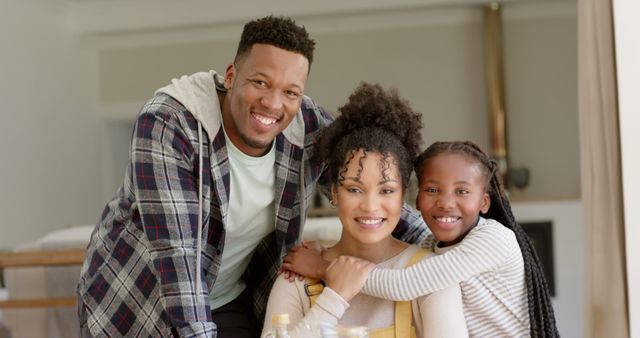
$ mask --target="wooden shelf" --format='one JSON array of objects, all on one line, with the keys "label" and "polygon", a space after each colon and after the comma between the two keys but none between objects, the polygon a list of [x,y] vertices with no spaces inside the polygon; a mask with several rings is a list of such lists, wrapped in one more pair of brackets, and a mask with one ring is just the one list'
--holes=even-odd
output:
[{"label": "wooden shelf", "polygon": [[[83,264],[86,252],[85,249],[68,249],[66,250],[34,251],[30,251],[6,253],[0,253],[0,268],[6,268],[48,266],[58,266],[79,265]],[[22,299],[0,301],[0,309],[14,309],[35,308],[58,307],[72,307],[76,305],[77,301],[76,297],[54,297],[50,298],[44,298]]]},{"label": "wooden shelf", "polygon": [[67,297],[65,298],[48,298],[26,299],[14,300],[0,301],[0,309],[19,309],[34,308],[57,307],[72,307],[76,305],[77,301],[77,297]]},{"label": "wooden shelf", "polygon": [[72,249],[70,250],[33,251],[5,253],[0,253],[0,267],[18,267],[41,266],[79,265],[83,263],[85,256],[85,249]]}]

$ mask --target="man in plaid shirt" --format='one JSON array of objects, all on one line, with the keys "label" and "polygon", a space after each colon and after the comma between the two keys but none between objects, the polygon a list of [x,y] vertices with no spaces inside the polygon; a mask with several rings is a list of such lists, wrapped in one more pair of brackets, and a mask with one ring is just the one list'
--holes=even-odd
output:
[{"label": "man in plaid shirt", "polygon": [[[211,71],[185,76],[160,89],[142,108],[136,122],[131,145],[131,155],[124,184],[106,207],[92,234],[78,288],[80,325],[82,337],[257,337],[271,286],[286,252],[298,242],[316,184],[325,189],[324,166],[310,161],[316,132],[333,121],[332,116],[303,94],[315,45],[306,32],[291,19],[269,16],[245,24],[234,62],[221,74]],[[417,244],[425,235],[426,229],[419,215],[406,208],[395,237]]]}]

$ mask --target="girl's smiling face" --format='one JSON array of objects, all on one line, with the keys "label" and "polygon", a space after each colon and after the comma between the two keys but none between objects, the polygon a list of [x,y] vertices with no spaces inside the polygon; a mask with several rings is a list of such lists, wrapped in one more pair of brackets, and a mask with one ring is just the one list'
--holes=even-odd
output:
[{"label": "girl's smiling face", "polygon": [[487,178],[481,167],[482,164],[467,155],[455,153],[442,153],[426,160],[419,178],[419,192],[417,198],[417,205],[426,223],[436,238],[445,246],[451,245],[460,241],[477,223],[480,213],[485,213],[489,210],[490,198],[487,192]]},{"label": "girl's smiling face", "polygon": [[338,208],[338,215],[343,226],[341,242],[357,244],[371,244],[380,242],[386,239],[391,239],[391,234],[399,221],[404,199],[401,176],[394,158],[390,156],[386,157],[376,152],[366,153],[362,150],[358,150],[348,161],[341,176],[344,179],[333,187],[332,193]]}]

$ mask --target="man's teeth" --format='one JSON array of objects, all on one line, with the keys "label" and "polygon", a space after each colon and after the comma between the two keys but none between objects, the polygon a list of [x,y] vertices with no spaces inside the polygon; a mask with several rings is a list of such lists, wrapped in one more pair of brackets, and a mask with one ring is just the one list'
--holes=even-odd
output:
[{"label": "man's teeth", "polygon": [[436,217],[437,220],[444,223],[452,223],[456,221],[457,221],[458,218],[456,217]]},{"label": "man's teeth", "polygon": [[263,124],[268,125],[274,124],[277,120],[272,118],[265,117],[257,114],[252,115],[260,122]]},{"label": "man's teeth", "polygon": [[379,219],[358,219],[358,222],[369,225],[381,223],[383,219],[381,218],[377,218]]}]

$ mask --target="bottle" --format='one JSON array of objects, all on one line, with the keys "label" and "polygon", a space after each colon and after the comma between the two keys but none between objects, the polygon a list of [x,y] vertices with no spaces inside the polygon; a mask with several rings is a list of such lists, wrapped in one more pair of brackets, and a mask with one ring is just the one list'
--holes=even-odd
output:
[{"label": "bottle", "polygon": [[368,338],[368,331],[366,327],[362,326],[344,326],[339,328],[338,332],[339,330],[340,336],[338,337],[351,338]]},{"label": "bottle", "polygon": [[322,323],[319,327],[320,338],[368,338],[368,331],[366,327],[362,326],[349,326],[339,325],[327,323]]},{"label": "bottle", "polygon": [[272,329],[265,334],[262,338],[289,338],[289,335],[287,326],[290,322],[288,313],[284,313],[282,314],[276,314],[272,315],[271,319],[271,323]]}]

